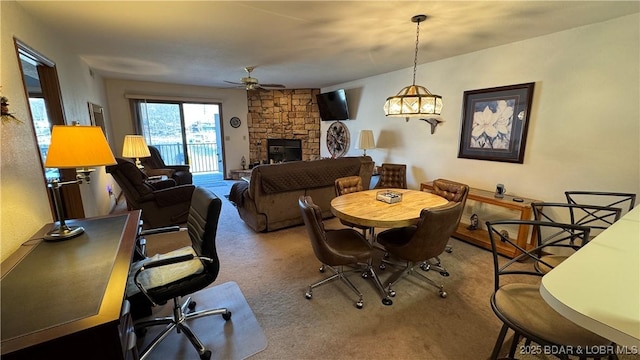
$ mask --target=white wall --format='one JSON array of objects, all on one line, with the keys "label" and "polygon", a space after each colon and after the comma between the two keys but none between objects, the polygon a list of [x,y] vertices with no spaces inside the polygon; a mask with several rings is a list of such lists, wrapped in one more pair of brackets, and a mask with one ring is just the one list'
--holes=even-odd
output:
[{"label": "white wall", "polygon": [[[201,99],[214,100],[219,100],[222,105],[221,119],[225,150],[225,156],[224,160],[225,167],[236,168],[240,164],[242,156],[249,160],[249,150],[247,120],[248,109],[246,91],[242,89],[225,89],[146,82],[109,79],[105,81],[107,94],[112,121],[112,132],[114,136],[114,152],[116,156],[121,156],[124,136],[128,134],[135,134],[135,128],[130,105],[126,95],[149,95],[170,97],[187,98],[195,100]],[[229,120],[235,116],[241,118],[241,126],[235,129],[229,125]]]},{"label": "white wall", "polygon": [[[35,134],[29,118],[28,103],[19,68],[19,64],[14,45],[14,36],[56,63],[64,105],[64,111],[67,122],[77,121],[85,125],[90,124],[88,102],[106,105],[101,77],[90,77],[88,67],[79,57],[71,55],[64,43],[60,43],[55,33],[25,13],[19,5],[12,1],[1,1],[0,6],[1,30],[0,28],[1,52],[0,77],[1,93],[9,99],[9,110],[24,123],[7,122],[1,125],[1,135],[0,150],[1,157],[0,178],[0,259],[4,260],[35,232],[52,220]],[[108,177],[102,166],[92,176],[92,183],[80,185],[86,216],[104,215],[110,210],[110,201],[105,188]]]},{"label": "white wall", "polygon": [[[366,151],[377,163],[390,162],[407,163],[409,188],[418,188],[420,183],[442,177],[467,183],[473,187],[493,190],[498,182],[505,184],[509,194],[549,201],[564,201],[564,191],[570,189],[626,191],[640,194],[640,15],[636,14],[593,25],[587,26],[418,66],[416,83],[443,97],[444,107],[442,117],[446,122],[438,126],[434,135],[430,135],[430,125],[416,119],[385,118],[382,108],[386,99],[411,82],[412,68],[333,86],[322,91],[345,87],[353,120],[346,122],[351,134],[351,145],[348,155],[362,155],[362,150],[355,149],[359,129],[373,129],[378,148]],[[457,158],[461,127],[463,91],[523,83],[536,82],[525,154],[524,164],[517,164]],[[323,122],[321,126],[322,141],[321,148],[322,156],[328,156],[325,135],[329,123]]]}]

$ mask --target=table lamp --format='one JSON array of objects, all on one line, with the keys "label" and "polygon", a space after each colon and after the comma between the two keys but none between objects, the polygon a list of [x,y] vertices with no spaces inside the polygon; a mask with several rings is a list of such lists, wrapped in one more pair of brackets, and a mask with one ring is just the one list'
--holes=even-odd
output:
[{"label": "table lamp", "polygon": [[136,158],[136,163],[135,161],[136,166],[142,170],[144,167],[141,163],[139,159],[145,157],[150,157],[151,155],[143,136],[139,135],[126,135],[124,141],[122,156],[126,158]]},{"label": "table lamp", "polygon": [[55,168],[64,169],[75,168],[77,173],[76,180],[61,182],[57,178],[48,185],[53,189],[53,197],[58,223],[53,229],[44,236],[44,240],[64,240],[83,234],[84,230],[81,226],[68,226],[65,222],[60,194],[60,187],[64,185],[86,182],[90,182],[90,172],[94,171],[93,167],[116,164],[116,162],[101,128],[97,126],[59,125],[53,125],[51,140],[44,167],[49,168]]},{"label": "table lamp", "polygon": [[361,130],[359,133],[358,142],[356,147],[357,149],[361,149],[365,150],[363,156],[366,156],[366,150],[369,149],[374,149],[375,147],[375,143],[372,130]]}]

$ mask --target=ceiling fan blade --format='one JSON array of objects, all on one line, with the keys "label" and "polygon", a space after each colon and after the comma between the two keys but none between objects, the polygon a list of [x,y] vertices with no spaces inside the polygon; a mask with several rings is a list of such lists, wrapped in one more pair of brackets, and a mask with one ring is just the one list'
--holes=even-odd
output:
[{"label": "ceiling fan blade", "polygon": [[224,82],[231,84],[238,85],[240,85],[245,86],[243,85],[245,84],[236,82],[228,81],[224,80]]},{"label": "ceiling fan blade", "polygon": [[279,84],[260,84],[260,86],[264,87],[281,88],[285,88],[285,85]]}]

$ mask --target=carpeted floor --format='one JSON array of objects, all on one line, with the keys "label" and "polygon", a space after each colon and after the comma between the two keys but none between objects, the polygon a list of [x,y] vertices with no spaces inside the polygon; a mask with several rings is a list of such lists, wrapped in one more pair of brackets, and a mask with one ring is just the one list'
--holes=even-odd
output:
[{"label": "carpeted floor", "polygon": [[[443,278],[437,273],[428,274],[434,279],[443,283],[448,294],[446,299],[439,298],[437,289],[416,281],[403,281],[396,286],[397,295],[392,306],[383,305],[372,283],[356,274],[352,279],[365,296],[364,308],[359,310],[354,307],[355,295],[338,281],[315,289],[311,301],[304,298],[306,287],[326,275],[318,272],[319,264],[312,251],[304,225],[269,233],[256,233],[243,223],[233,205],[225,198],[233,181],[225,181],[223,185],[208,188],[224,201],[217,238],[217,247],[221,262],[220,274],[213,286],[231,281],[237,283],[269,342],[266,349],[253,355],[251,359],[408,359],[487,359],[491,352],[501,324],[490,308],[489,300],[493,286],[492,258],[490,252],[454,239],[450,242],[454,249],[452,254],[443,254],[441,258],[451,275]],[[165,242],[161,244],[148,243],[150,256],[186,244]],[[197,359],[192,348],[173,357],[164,358]],[[343,227],[336,218],[324,222],[327,228]],[[518,359],[547,359],[544,357],[529,357],[519,354]],[[380,272],[383,281],[392,273]],[[225,325],[212,323],[212,328]]]}]

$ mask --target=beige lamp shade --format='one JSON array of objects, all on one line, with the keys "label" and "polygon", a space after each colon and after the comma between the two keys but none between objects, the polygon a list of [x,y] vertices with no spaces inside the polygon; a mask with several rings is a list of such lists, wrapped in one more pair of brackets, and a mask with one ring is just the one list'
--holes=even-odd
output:
[{"label": "beige lamp shade", "polygon": [[373,132],[372,130],[360,130],[358,140],[356,148],[358,149],[362,149],[364,150],[364,154],[366,157],[366,150],[369,149],[374,149],[375,147],[375,143],[374,139]]},{"label": "beige lamp shade", "polygon": [[124,141],[122,156],[126,158],[133,158],[150,157],[151,155],[145,140],[144,140],[143,136],[137,135],[126,135]]},{"label": "beige lamp shade", "polygon": [[104,135],[101,128],[97,126],[82,126],[74,125],[70,126],[62,125],[54,125],[52,130],[51,141],[45,163],[45,168],[87,168],[91,167],[111,165],[116,163],[115,159]]}]

